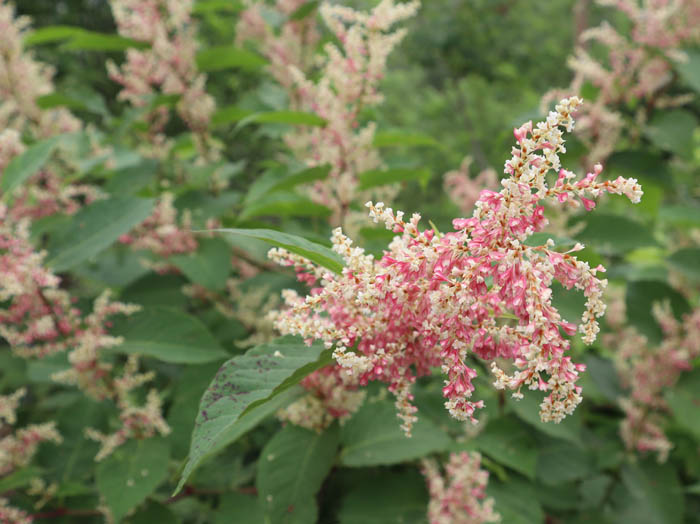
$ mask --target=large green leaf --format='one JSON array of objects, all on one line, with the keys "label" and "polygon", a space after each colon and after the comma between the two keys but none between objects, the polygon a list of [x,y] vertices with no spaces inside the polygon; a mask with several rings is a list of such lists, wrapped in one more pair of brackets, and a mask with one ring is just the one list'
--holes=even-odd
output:
[{"label": "large green leaf", "polygon": [[53,137],[34,144],[21,154],[12,159],[0,175],[0,189],[5,200],[9,199],[12,191],[20,185],[31,176],[38,172],[50,158],[59,141],[58,137]]},{"label": "large green leaf", "polygon": [[259,55],[238,47],[232,46],[217,46],[200,51],[196,57],[197,66],[200,71],[206,72],[217,71],[235,68],[246,70],[256,70],[263,66],[268,62]]},{"label": "large green leaf", "polygon": [[322,126],[326,125],[326,120],[313,113],[300,111],[282,110],[275,111],[255,113],[246,117],[239,122],[238,127],[244,126],[250,123],[256,123],[263,124],[267,123],[297,125]]},{"label": "large green leaf", "polygon": [[240,426],[245,424],[244,415],[251,412],[255,407],[264,405],[286,389],[294,385],[311,372],[332,362],[331,350],[324,351],[321,344],[306,346],[299,338],[287,336],[253,348],[243,355],[232,358],[222,366],[202,398],[192,438],[189,456],[184,468],[178,491],[182,487],[195,468],[207,457],[227,446],[242,434]]},{"label": "large green leaf", "polygon": [[547,485],[556,485],[585,477],[593,471],[593,456],[586,452],[584,448],[562,440],[557,440],[544,443],[537,457],[537,478]]},{"label": "large green leaf", "polygon": [[697,368],[683,375],[677,385],[673,388],[666,391],[666,399],[674,416],[676,424],[693,434],[696,438],[700,439],[700,418],[698,415],[698,409],[700,409],[700,368]]},{"label": "large green leaf", "polygon": [[519,400],[513,399],[508,399],[508,405],[512,407],[517,416],[541,432],[554,437],[570,441],[576,443],[580,443],[581,423],[580,411],[576,410],[572,415],[568,415],[561,423],[546,422],[542,422],[539,414],[540,406],[543,396],[534,391],[526,391],[523,398]]},{"label": "large green leaf", "polygon": [[584,243],[592,245],[604,254],[621,254],[643,246],[652,246],[657,244],[651,232],[645,225],[624,216],[593,212],[584,216],[583,221],[587,226],[576,237]]},{"label": "large green leaf", "polygon": [[315,523],[318,517],[315,496],[334,463],[339,441],[338,427],[334,425],[320,433],[315,432],[288,424],[272,438],[262,450],[258,462],[256,482],[260,503],[265,511],[267,522],[273,523],[290,524]]},{"label": "large green leaf", "polygon": [[47,26],[34,31],[24,39],[24,44],[28,46],[54,42],[67,41],[63,48],[73,50],[106,51],[123,51],[129,48],[146,48],[150,45],[145,42],[123,37],[119,35],[94,32],[79,27],[59,25],[60,26]]},{"label": "large green leaf", "polygon": [[344,465],[353,467],[395,464],[416,459],[430,453],[443,451],[451,445],[452,441],[446,433],[427,417],[421,417],[413,427],[411,438],[407,437],[401,429],[394,405],[389,399],[381,401],[368,402],[343,426],[341,439],[343,444],[341,455],[341,461]]},{"label": "large green leaf", "polygon": [[378,471],[371,470],[363,477],[353,484],[343,499],[338,516],[340,524],[422,524],[427,523],[427,513],[428,495],[424,478],[414,469],[406,471],[386,471],[382,469]]},{"label": "large green leaf", "polygon": [[684,502],[682,490],[675,469],[669,464],[660,465],[650,460],[646,460],[636,464],[624,464],[621,471],[622,483],[617,485],[613,491],[611,497],[613,510],[613,521],[617,524],[680,524],[683,520],[683,512]]},{"label": "large green leaf", "polygon": [[698,93],[700,93],[700,49],[688,49],[684,50],[688,60],[679,61],[676,65],[676,69],[685,82]]},{"label": "large green leaf", "polygon": [[236,492],[231,492],[222,497],[221,501],[215,512],[214,520],[214,524],[259,524],[264,522],[264,517],[263,512],[258,503],[258,499],[252,496]]},{"label": "large green leaf", "polygon": [[322,166],[317,166],[305,169],[282,178],[271,184],[267,191],[278,191],[289,190],[301,184],[307,184],[319,180],[325,179],[331,171],[331,165],[324,165]]},{"label": "large green leaf", "polygon": [[497,462],[510,467],[529,478],[534,479],[537,460],[537,451],[536,442],[529,427],[513,416],[509,416],[489,421],[483,432],[479,434],[473,442],[477,449]]},{"label": "large green leaf", "polygon": [[247,220],[255,217],[266,216],[275,216],[279,217],[292,216],[326,217],[331,214],[330,209],[307,198],[297,194],[284,192],[286,193],[273,193],[251,203],[245,207],[239,216],[239,220]]},{"label": "large green leaf", "polygon": [[119,522],[128,512],[146,499],[167,476],[169,460],[169,449],[166,441],[161,438],[152,438],[143,440],[131,440],[118,448],[108,457],[98,464],[96,471],[96,478],[97,488],[114,516],[115,521]]},{"label": "large green leaf", "polygon": [[673,253],[668,259],[668,261],[672,268],[681,273],[686,277],[694,281],[700,281],[700,248],[684,248]]},{"label": "large green leaf", "polygon": [[165,362],[194,364],[222,360],[228,356],[203,323],[196,318],[178,310],[161,307],[150,307],[130,316],[116,319],[113,334],[124,337],[124,342],[111,350],[120,353],[138,354],[155,358]]},{"label": "large green leaf", "polygon": [[308,16],[316,10],[319,4],[319,0],[310,0],[303,4],[299,7],[289,16],[289,20],[294,21],[302,20]]},{"label": "large green leaf", "polygon": [[488,496],[493,497],[495,502],[494,509],[501,517],[501,522],[512,524],[543,524],[545,517],[538,500],[537,493],[532,483],[516,477],[509,478],[508,482],[503,483],[491,477],[486,491]]},{"label": "large green leaf", "polygon": [[330,249],[301,237],[277,231],[265,229],[247,229],[234,228],[215,230],[223,233],[260,240],[304,257],[311,261],[336,273],[341,273],[344,265],[341,257]]},{"label": "large green leaf", "polygon": [[114,243],[120,235],[124,234],[144,220],[150,215],[154,204],[153,200],[136,198],[120,197],[116,197],[105,200],[101,200],[83,208],[71,218],[69,222],[53,240],[49,248],[50,255],[47,263],[56,271],[63,271],[71,268],[97,254]]},{"label": "large green leaf", "polygon": [[202,238],[199,242],[199,248],[194,253],[173,256],[169,260],[188,277],[190,281],[203,286],[211,290],[219,290],[225,288],[231,267],[231,248],[224,240],[216,238],[212,239]]},{"label": "large green leaf", "polygon": [[694,115],[690,112],[682,109],[674,109],[659,113],[652,118],[645,130],[647,135],[652,142],[661,149],[675,153],[686,158],[691,158],[693,153],[693,134],[698,125],[698,121]]}]

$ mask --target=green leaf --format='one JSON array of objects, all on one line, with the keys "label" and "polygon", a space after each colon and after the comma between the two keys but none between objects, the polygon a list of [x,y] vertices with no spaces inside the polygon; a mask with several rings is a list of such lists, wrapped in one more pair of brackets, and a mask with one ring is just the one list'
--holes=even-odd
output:
[{"label": "green leaf", "polygon": [[325,126],[327,122],[326,120],[313,113],[300,111],[283,110],[275,111],[255,113],[243,119],[239,122],[238,127],[242,127],[250,123],[266,124],[267,123],[296,125]]},{"label": "green leaf", "polygon": [[107,505],[113,514],[115,521],[119,522],[131,509],[137,506],[147,498],[160,484],[168,475],[169,451],[166,440],[159,438],[150,438],[143,440],[131,440],[116,449],[112,454],[97,465],[96,472],[97,489],[104,498]]},{"label": "green leaf", "polygon": [[268,522],[292,524],[315,523],[318,517],[318,511],[315,496],[334,463],[339,441],[339,433],[336,424],[319,434],[293,425],[287,425],[272,438],[262,450],[258,462],[256,482],[260,503],[264,510]]},{"label": "green leaf", "polygon": [[687,60],[681,61],[676,64],[676,69],[684,81],[697,92],[700,93],[700,50],[696,49],[685,49],[684,51],[687,57]]},{"label": "green leaf", "polygon": [[13,490],[27,486],[31,483],[32,480],[38,477],[41,478],[43,471],[39,467],[28,466],[17,470],[1,478],[0,479],[0,493],[4,493]]},{"label": "green leaf", "polygon": [[659,210],[659,219],[672,225],[681,226],[700,227],[700,208],[681,205],[669,205],[667,206],[662,206]]},{"label": "green leaf", "polygon": [[265,65],[267,61],[259,55],[238,47],[232,46],[215,46],[198,52],[196,58],[197,66],[200,71],[205,72],[219,71],[229,69],[237,68],[245,70],[256,70]]},{"label": "green leaf", "polygon": [[192,14],[198,14],[209,13],[217,11],[222,11],[235,12],[241,10],[243,7],[242,3],[238,0],[199,0],[192,6]]},{"label": "green leaf", "polygon": [[63,271],[71,268],[97,254],[111,245],[121,236],[146,219],[151,213],[154,204],[154,200],[124,197],[115,197],[105,200],[101,200],[83,208],[71,218],[69,222],[52,241],[49,248],[50,255],[47,264],[57,271]]},{"label": "green leaf", "polygon": [[536,491],[532,483],[512,476],[507,483],[503,483],[492,477],[489,481],[486,491],[488,496],[493,497],[495,502],[494,509],[501,517],[501,522],[511,524],[535,524],[544,522],[545,516],[539,503]]},{"label": "green leaf", "polygon": [[576,237],[584,243],[593,246],[602,254],[621,254],[640,247],[658,245],[651,231],[644,225],[632,219],[619,215],[600,213],[592,213],[582,218],[586,226]]},{"label": "green leaf", "polygon": [[427,135],[420,133],[400,131],[389,131],[376,134],[373,143],[374,146],[380,148],[384,147],[403,146],[413,147],[420,146],[434,147],[441,148],[442,146],[437,140]]},{"label": "green leaf", "polygon": [[683,520],[683,512],[684,502],[682,489],[675,470],[670,464],[660,465],[650,459],[636,464],[624,464],[621,471],[622,483],[617,485],[611,496],[613,511],[613,521],[617,524],[680,524]]},{"label": "green leaf", "polygon": [[61,93],[54,92],[38,97],[36,101],[37,106],[42,109],[50,109],[58,107],[64,107],[75,110],[76,109],[80,110],[86,108],[84,103],[80,100],[71,97]]},{"label": "green leaf", "polygon": [[115,171],[111,175],[104,188],[112,195],[129,195],[138,193],[139,191],[150,184],[157,174],[159,167],[159,163],[157,159],[143,158],[136,163]]},{"label": "green leaf", "polygon": [[652,344],[660,342],[662,335],[661,329],[653,315],[653,304],[668,301],[677,319],[690,311],[690,307],[684,296],[664,282],[656,281],[634,281],[628,283],[626,294],[626,311],[628,322],[638,329],[641,333],[648,337]]},{"label": "green leaf", "polygon": [[190,281],[203,286],[211,290],[219,290],[225,288],[231,267],[231,249],[227,242],[218,238],[211,239],[205,238],[198,240],[199,246],[196,252],[188,254],[178,255],[170,257],[169,261],[186,275]]},{"label": "green leaf", "polygon": [[271,216],[284,217],[293,216],[326,217],[331,214],[330,209],[325,206],[318,204],[303,196],[292,193],[273,193],[252,202],[243,209],[239,216],[240,221],[262,216]]},{"label": "green leaf", "polygon": [[520,418],[541,432],[556,438],[567,440],[577,444],[580,444],[581,422],[580,412],[577,410],[572,415],[568,415],[561,423],[545,422],[540,421],[539,407],[543,397],[544,396],[533,391],[526,391],[523,398],[519,400],[508,398],[508,404],[516,414]]},{"label": "green leaf", "polygon": [[299,185],[306,184],[319,180],[325,179],[331,171],[331,165],[322,165],[324,166],[319,166],[308,168],[280,179],[274,183],[272,183],[268,189],[269,192],[290,190]]},{"label": "green leaf", "polygon": [[114,322],[113,334],[124,337],[124,342],[110,350],[119,353],[137,354],[155,358],[165,362],[194,364],[222,360],[228,356],[204,325],[197,318],[177,310],[164,307],[150,307],[127,317],[121,317]]},{"label": "green leaf", "polygon": [[411,438],[407,437],[401,429],[394,405],[388,400],[368,402],[342,427],[341,439],[343,444],[341,454],[341,463],[347,466],[356,467],[395,464],[416,459],[430,453],[443,451],[451,445],[452,441],[444,431],[426,417],[420,417],[413,427]]},{"label": "green leaf", "polygon": [[221,229],[216,231],[233,235],[257,239],[268,243],[304,257],[311,261],[336,273],[341,273],[344,266],[342,258],[330,249],[301,237],[277,231],[265,229]]},{"label": "green leaf", "polygon": [[332,362],[330,349],[324,352],[321,344],[307,346],[296,337],[284,337],[253,348],[243,355],[232,358],[222,366],[202,398],[193,434],[189,455],[177,490],[180,490],[195,468],[207,457],[227,446],[242,434],[239,427],[246,413],[252,414],[253,409],[266,403],[313,371]]},{"label": "green leaf", "polygon": [[534,480],[537,461],[537,453],[536,443],[530,428],[514,417],[509,416],[489,421],[482,433],[478,435],[474,441],[476,448],[497,462],[510,467],[529,478]]},{"label": "green leaf", "polygon": [[359,189],[369,189],[374,187],[412,180],[417,180],[425,187],[433,174],[427,169],[396,168],[385,170],[370,170],[359,174]]},{"label": "green leaf", "polygon": [[145,49],[151,46],[146,42],[124,37],[114,34],[106,34],[83,30],[71,37],[62,47],[67,50],[86,51],[125,51],[130,48],[141,49]]},{"label": "green leaf", "polygon": [[14,157],[9,163],[1,175],[0,182],[0,188],[6,201],[10,198],[13,191],[16,188],[31,176],[38,172],[50,158],[59,141],[59,137],[54,137],[38,142],[27,149],[21,154]]},{"label": "green leaf", "polygon": [[258,499],[252,496],[236,492],[232,492],[223,497],[220,504],[216,509],[214,520],[214,524],[259,524],[264,522],[264,515],[258,503]]},{"label": "green leaf", "polygon": [[682,274],[689,279],[695,281],[700,281],[700,248],[686,248],[677,251],[668,258],[668,261],[671,267]]},{"label": "green leaf", "polygon": [[667,389],[665,397],[670,407],[675,419],[676,424],[690,432],[698,439],[700,439],[700,417],[698,417],[698,411],[700,408],[700,367],[684,374],[676,386],[672,389]]},{"label": "green leaf", "polygon": [[593,472],[593,458],[585,449],[566,441],[559,440],[548,442],[542,446],[537,457],[537,478],[547,485],[556,485],[583,478]]},{"label": "green leaf", "polygon": [[694,115],[688,111],[681,109],[672,109],[674,110],[664,111],[655,115],[644,129],[650,140],[658,147],[663,150],[673,152],[684,158],[692,158],[693,152],[693,134],[698,125],[698,121]]},{"label": "green leaf", "polygon": [[221,126],[237,122],[255,113],[254,112],[234,105],[222,107],[216,110],[212,116],[212,120],[211,121],[214,126]]},{"label": "green leaf", "polygon": [[79,27],[59,25],[55,26],[48,26],[32,31],[29,35],[25,37],[23,42],[25,46],[30,46],[66,40],[76,36],[85,30]]},{"label": "green leaf", "polygon": [[426,489],[425,480],[415,469],[404,471],[387,471],[382,469],[377,471],[371,469],[371,476],[366,476],[351,486],[342,501],[338,517],[340,524],[423,524],[427,522],[426,518],[428,501],[428,494]]},{"label": "green leaf", "polygon": [[303,4],[294,11],[289,17],[289,21],[298,21],[304,19],[316,10],[319,4],[319,0],[312,0]]}]

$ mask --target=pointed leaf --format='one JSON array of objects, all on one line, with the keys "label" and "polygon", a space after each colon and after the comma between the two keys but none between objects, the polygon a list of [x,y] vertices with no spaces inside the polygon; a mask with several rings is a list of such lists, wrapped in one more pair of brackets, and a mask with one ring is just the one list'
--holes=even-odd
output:
[{"label": "pointed leaf", "polygon": [[26,179],[38,172],[50,158],[59,141],[58,137],[53,137],[36,143],[31,146],[21,154],[12,159],[0,175],[0,188],[6,201],[9,198],[13,190],[23,183]]}]

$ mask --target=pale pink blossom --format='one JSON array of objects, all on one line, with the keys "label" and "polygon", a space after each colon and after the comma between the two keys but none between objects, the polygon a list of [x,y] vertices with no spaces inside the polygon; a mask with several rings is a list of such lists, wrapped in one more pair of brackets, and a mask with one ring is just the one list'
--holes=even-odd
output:
[{"label": "pale pink blossom", "polygon": [[485,490],[488,483],[489,473],[481,468],[481,455],[476,452],[463,452],[459,453],[451,453],[449,460],[445,465],[444,477],[436,461],[428,459],[422,459],[422,471],[427,481],[430,498],[428,509],[428,519],[431,524],[479,524],[500,521],[500,517],[494,510],[494,500],[486,496]]},{"label": "pale pink blossom", "polygon": [[30,524],[34,522],[30,515],[27,512],[11,506],[8,500],[4,498],[0,498],[0,522],[7,524]]},{"label": "pale pink blossom", "polygon": [[456,204],[463,213],[467,214],[472,212],[474,205],[478,200],[482,190],[486,189],[495,190],[498,186],[498,176],[494,169],[489,168],[482,171],[474,178],[470,177],[469,168],[472,162],[472,158],[468,156],[463,160],[459,169],[448,172],[444,176],[444,187],[451,200]]},{"label": "pale pink blossom", "polygon": [[[520,398],[522,387],[546,392],[540,413],[542,420],[559,422],[581,402],[581,388],[575,384],[585,365],[573,363],[566,354],[571,344],[563,333],[571,336],[580,331],[586,344],[593,343],[599,330],[597,320],[606,310],[601,295],[607,283],[596,276],[604,267],[591,268],[572,254],[583,247],[579,244],[566,254],[555,250],[552,241],[533,247],[524,242],[547,225],[542,202],[593,209],[594,198],[605,192],[624,195],[638,203],[643,192],[634,179],[618,178],[612,181],[595,181],[603,169],[599,166],[581,179],[561,168],[558,154],[565,151],[561,127],[573,130],[572,114],[581,103],[580,99],[564,99],[546,119],[535,126],[530,122],[514,130],[517,144],[505,166],[501,192],[483,190],[471,218],[454,219],[454,232],[444,233],[419,229],[420,215],[414,214],[408,221],[382,204],[367,203],[372,218],[397,234],[378,262],[336,228],[332,237],[333,249],[344,259],[346,268],[338,276],[300,257],[275,248],[270,256],[283,265],[294,266],[301,281],[317,285],[305,299],[290,290],[283,295],[289,308],[276,314],[275,323],[280,332],[324,341],[328,348],[335,345],[335,361],[363,385],[374,379],[384,382],[395,396],[398,413],[408,434],[416,418],[410,389],[417,376],[431,374],[431,368],[440,367],[446,378],[443,390],[448,411],[459,420],[477,422],[474,413],[484,402],[471,400],[476,372],[469,364],[470,354],[490,362],[498,388],[509,388]],[[579,326],[563,319],[551,303],[551,284],[555,279],[568,289],[580,289],[588,301]],[[560,173],[555,183],[549,186],[546,176],[552,170]],[[511,362],[507,372],[497,362]]]}]

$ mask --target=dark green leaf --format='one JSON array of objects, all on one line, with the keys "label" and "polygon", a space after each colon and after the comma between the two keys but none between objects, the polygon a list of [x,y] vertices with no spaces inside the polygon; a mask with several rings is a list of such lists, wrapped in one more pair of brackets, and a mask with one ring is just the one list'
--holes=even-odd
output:
[{"label": "dark green leaf", "polygon": [[212,116],[212,124],[215,126],[219,126],[237,122],[253,114],[254,112],[234,105],[232,106],[225,106],[216,110]]},{"label": "dark green leaf", "polygon": [[316,523],[318,510],[316,505],[315,496],[334,463],[339,441],[339,432],[336,424],[321,433],[318,433],[292,425],[287,425],[272,438],[262,450],[258,462],[256,481],[260,503],[269,522],[291,524]]},{"label": "dark green leaf", "polygon": [[677,251],[668,258],[668,261],[672,268],[679,272],[688,279],[695,281],[700,281],[700,248],[686,248]]},{"label": "dark green leaf", "polygon": [[653,143],[661,149],[675,153],[685,158],[691,158],[693,153],[693,133],[698,126],[698,122],[694,115],[690,112],[682,109],[673,109],[656,114],[645,128],[646,134]]},{"label": "dark green leaf", "polygon": [[568,415],[561,423],[545,422],[540,421],[539,408],[543,396],[534,391],[525,391],[524,396],[521,400],[509,399],[508,404],[520,418],[541,432],[554,437],[570,441],[576,443],[580,443],[581,423],[580,411],[576,410],[572,415]]},{"label": "dark green leaf", "polygon": [[216,238],[212,239],[206,238],[198,239],[199,247],[194,253],[172,256],[169,260],[188,277],[191,282],[201,285],[211,290],[219,290],[225,288],[231,267],[231,248],[224,240]]},{"label": "dark green leaf", "polygon": [[507,483],[503,483],[491,477],[487,488],[487,495],[495,499],[494,509],[501,517],[501,522],[512,524],[543,524],[545,517],[541,507],[533,484],[516,477],[511,477]]},{"label": "dark green leaf", "polygon": [[587,215],[583,219],[586,226],[576,237],[584,243],[595,247],[603,254],[621,254],[640,247],[658,245],[649,228],[638,222],[623,216],[595,212]]},{"label": "dark green leaf", "polygon": [[396,414],[396,409],[391,401],[368,402],[343,426],[341,439],[343,444],[340,461],[345,465],[355,467],[393,464],[413,460],[431,453],[446,450],[452,441],[444,431],[426,417],[420,417],[413,427],[411,438],[407,437],[400,427],[400,421]]},{"label": "dark green leaf", "polygon": [[224,497],[216,510],[214,524],[259,524],[264,522],[264,515],[256,497],[235,492],[231,492]]},{"label": "dark green leaf", "polygon": [[38,172],[50,158],[54,150],[58,144],[58,137],[53,137],[34,144],[21,154],[14,157],[9,163],[1,175],[0,182],[0,186],[5,200],[11,197],[13,190],[19,186],[31,176]]},{"label": "dark green leaf", "polygon": [[159,438],[150,438],[143,440],[132,440],[116,449],[111,455],[98,464],[96,471],[96,481],[98,490],[104,498],[116,521],[120,521],[128,512],[146,499],[168,475],[169,451],[166,440]]},{"label": "dark green leaf", "polygon": [[662,332],[653,314],[653,304],[668,301],[677,318],[690,311],[690,307],[683,295],[678,292],[665,283],[657,281],[635,281],[628,283],[626,295],[626,312],[629,323],[650,339],[651,343],[657,343],[661,340]]},{"label": "dark green leaf", "polygon": [[83,208],[72,217],[70,221],[50,244],[48,263],[55,271],[63,271],[71,268],[97,254],[114,243],[121,235],[126,233],[144,220],[150,215],[154,204],[153,200],[123,197],[114,197],[106,200],[101,200]]},{"label": "dark green leaf", "polygon": [[474,442],[477,449],[497,462],[510,467],[529,478],[534,480],[537,461],[537,451],[535,439],[533,438],[531,429],[514,417],[509,416],[489,421],[483,432],[478,435]]},{"label": "dark green leaf", "polygon": [[684,51],[688,59],[676,63],[676,69],[679,73],[682,79],[692,88],[698,93],[700,93],[700,50],[696,49],[686,49]]},{"label": "dark green leaf", "polygon": [[326,120],[313,113],[308,112],[285,110],[256,113],[244,118],[239,122],[238,127],[242,127],[250,123],[266,124],[267,123],[297,125],[322,126],[326,125]]},{"label": "dark green leaf", "polygon": [[155,358],[165,362],[194,364],[222,360],[228,356],[204,325],[196,318],[178,310],[161,307],[148,308],[129,316],[116,319],[113,334],[124,337],[124,342],[111,350],[120,353],[138,354]]},{"label": "dark green leaf", "polygon": [[318,180],[322,180],[326,178],[330,172],[331,166],[327,165],[308,168],[280,179],[269,187],[268,191],[281,191],[293,189],[295,187],[302,184],[307,184]]},{"label": "dark green leaf", "polygon": [[253,348],[244,355],[235,357],[224,364],[215,377],[202,399],[193,434],[190,453],[177,489],[181,489],[187,479],[204,458],[222,449],[241,435],[239,426],[243,425],[246,413],[253,415],[254,408],[266,404],[281,392],[297,383],[307,374],[330,363],[330,351],[323,351],[323,345],[307,346],[296,337],[285,337]]},{"label": "dark green leaf", "polygon": [[280,217],[293,216],[328,217],[331,213],[330,209],[325,206],[318,204],[303,196],[292,193],[273,193],[251,203],[245,207],[239,216],[240,221],[262,216],[275,216]]},{"label": "dark green leaf", "polygon": [[310,241],[304,238],[277,231],[264,229],[220,229],[219,232],[238,236],[252,238],[263,241],[275,246],[283,248],[291,252],[302,256],[321,266],[325,267],[330,270],[336,273],[341,273],[344,266],[342,258],[330,249]]},{"label": "dark green leaf", "polygon": [[69,39],[78,35],[84,31],[83,29],[78,27],[57,25],[58,26],[48,26],[32,31],[29,35],[25,37],[23,42],[25,46],[31,46],[46,43],[50,43]]},{"label": "dark green leaf", "polygon": [[66,44],[62,48],[69,50],[92,51],[124,51],[130,48],[142,49],[150,47],[148,43],[141,41],[123,37],[115,34],[105,34],[83,30],[71,37]]},{"label": "dark green leaf", "polygon": [[316,10],[319,4],[319,0],[312,0],[303,4],[299,7],[289,16],[289,20],[294,21],[298,21],[304,19]]},{"label": "dark green leaf", "polygon": [[700,418],[697,411],[700,410],[700,368],[697,368],[687,373],[683,374],[678,384],[673,388],[666,391],[666,399],[674,416],[676,424],[693,434],[696,438],[700,439]]},{"label": "dark green leaf", "polygon": [[537,478],[547,485],[555,485],[583,478],[594,471],[593,457],[582,448],[567,441],[551,441],[543,445],[537,458]]},{"label": "dark green leaf", "polygon": [[442,147],[438,141],[427,135],[419,133],[396,131],[391,131],[387,132],[377,133],[374,139],[373,146],[381,148],[381,147],[404,146],[413,147],[417,146]]}]

